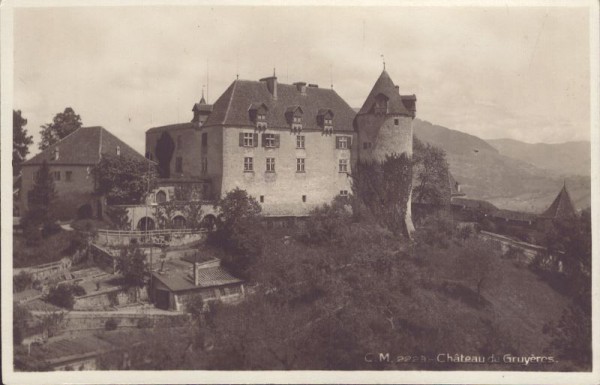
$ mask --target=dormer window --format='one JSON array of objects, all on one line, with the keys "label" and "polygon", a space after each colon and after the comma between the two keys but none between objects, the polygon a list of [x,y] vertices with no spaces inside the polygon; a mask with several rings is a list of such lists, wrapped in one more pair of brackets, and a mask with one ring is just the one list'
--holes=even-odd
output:
[{"label": "dormer window", "polygon": [[299,106],[291,106],[286,109],[286,119],[290,127],[293,132],[298,132],[302,131],[303,125],[302,126],[303,118],[303,109]]},{"label": "dormer window", "polygon": [[267,129],[267,109],[266,105],[261,103],[262,104],[252,104],[249,109],[249,116],[250,120],[254,123],[257,129],[262,130]]},{"label": "dormer window", "polygon": [[375,102],[373,108],[373,112],[376,114],[387,114],[388,112],[388,102],[389,98],[383,94],[378,94],[375,98]]},{"label": "dormer window", "polygon": [[324,131],[326,133],[331,133],[333,130],[333,119],[334,115],[332,110],[330,109],[319,109],[317,117],[317,121],[319,125]]},{"label": "dormer window", "polygon": [[117,145],[116,148],[116,155],[119,156],[120,156],[121,152],[121,150],[120,146]]}]

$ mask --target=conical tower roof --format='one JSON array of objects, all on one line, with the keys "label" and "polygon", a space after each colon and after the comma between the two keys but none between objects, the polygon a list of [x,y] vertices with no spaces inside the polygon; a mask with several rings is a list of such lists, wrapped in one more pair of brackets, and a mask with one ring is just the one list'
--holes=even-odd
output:
[{"label": "conical tower roof", "polygon": [[541,216],[545,218],[560,219],[571,218],[577,215],[573,204],[565,184],[561,190],[558,195],[550,206]]},{"label": "conical tower roof", "polygon": [[359,112],[359,114],[366,114],[370,112],[376,100],[376,97],[381,94],[388,98],[388,114],[398,114],[411,116],[411,114],[404,105],[398,89],[396,87],[388,73],[384,69],[372,89]]}]

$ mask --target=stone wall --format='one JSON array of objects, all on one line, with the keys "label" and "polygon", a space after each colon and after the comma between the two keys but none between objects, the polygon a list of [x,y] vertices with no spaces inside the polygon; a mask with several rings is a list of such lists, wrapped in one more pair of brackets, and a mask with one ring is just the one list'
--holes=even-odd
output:
[{"label": "stone wall", "polygon": [[115,312],[80,312],[72,311],[67,314],[63,323],[63,329],[68,332],[78,332],[86,330],[104,330],[106,321],[113,319],[117,322],[118,328],[138,328],[141,319],[148,320],[143,322],[149,322],[149,327],[159,327],[173,325],[182,325],[189,321],[189,315],[185,314],[173,313],[172,315],[162,314],[127,314]]},{"label": "stone wall", "polygon": [[125,305],[136,303],[140,301],[144,301],[148,299],[147,291],[145,287],[140,289],[136,295],[135,289],[129,289],[129,290],[117,287],[105,290],[89,293],[83,296],[77,297],[75,299],[73,310],[102,310]]},{"label": "stone wall", "polygon": [[[197,126],[190,123],[181,125],[169,126],[155,128],[150,131],[146,132],[146,152],[152,154],[152,159],[158,162],[155,151],[157,142],[164,132],[167,132],[171,137],[174,143],[175,147],[170,163],[170,178],[187,177],[198,177],[202,176],[200,167],[201,157],[199,150],[201,146],[201,138]],[[176,157],[182,157],[182,173],[176,172]]]},{"label": "stone wall", "polygon": [[[71,219],[77,217],[78,209],[85,204],[90,204],[94,216],[97,212],[97,200],[93,193],[94,191],[94,180],[91,172],[92,166],[62,165],[55,165],[49,164],[50,172],[59,171],[61,175],[60,181],[55,180],[55,189],[57,196],[55,204],[60,219]],[[22,184],[20,196],[21,202],[21,213],[23,214],[28,208],[27,196],[29,191],[33,188],[34,182],[34,175],[39,169],[41,165],[24,165],[22,171]],[[66,171],[72,172],[70,181],[66,181]]]},{"label": "stone wall", "polygon": [[[224,127],[223,132],[223,172],[222,195],[238,187],[245,190],[259,201],[262,195],[264,201],[262,205],[264,216],[299,216],[306,215],[317,206],[328,203],[343,190],[351,192],[351,183],[348,174],[339,172],[339,159],[348,159],[348,172],[351,172],[352,157],[356,152],[355,136],[353,132],[339,132],[325,136],[321,130],[305,130],[298,135],[305,135],[305,149],[296,148],[296,135],[288,129],[268,129],[258,135],[259,144],[255,147],[240,147],[239,134],[243,132],[255,132],[252,128]],[[272,133],[280,135],[280,143],[278,148],[262,148],[261,137],[263,133]],[[336,149],[336,139],[338,135],[353,137],[353,144],[350,149]],[[244,157],[253,157],[254,172],[244,172]],[[266,158],[275,158],[275,172],[266,172]],[[305,172],[297,172],[296,158],[305,158]],[[306,196],[306,203],[302,200]]]}]

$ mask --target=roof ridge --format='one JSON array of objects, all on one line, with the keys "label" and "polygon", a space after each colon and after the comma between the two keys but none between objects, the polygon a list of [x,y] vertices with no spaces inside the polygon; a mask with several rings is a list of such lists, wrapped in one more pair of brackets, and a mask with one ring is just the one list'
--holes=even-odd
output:
[{"label": "roof ridge", "polygon": [[[88,127],[79,127],[72,132],[68,134],[64,137],[60,139],[56,142],[50,145],[49,145],[31,158],[26,160],[24,164],[29,162],[45,153],[50,150],[51,147],[59,144],[80,130],[84,128],[88,128]],[[94,127],[90,127],[89,128],[93,128]]]},{"label": "roof ridge", "polygon": [[98,152],[99,160],[103,159],[102,158],[102,135],[103,127],[100,126],[99,129],[99,147]]},{"label": "roof ridge", "polygon": [[235,92],[237,83],[240,80],[234,80],[231,85],[232,89],[230,94],[227,106],[227,110],[226,108],[225,113],[223,120],[223,122],[226,122],[228,117],[229,112],[231,108],[231,104],[234,97]]}]

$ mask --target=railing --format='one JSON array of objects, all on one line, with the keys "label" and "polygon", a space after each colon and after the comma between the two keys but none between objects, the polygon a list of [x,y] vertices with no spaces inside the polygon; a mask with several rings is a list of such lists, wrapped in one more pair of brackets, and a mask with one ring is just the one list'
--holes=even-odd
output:
[{"label": "railing", "polygon": [[98,230],[95,242],[99,242],[102,245],[109,246],[126,245],[135,240],[138,244],[147,245],[159,245],[157,246],[171,245],[175,246],[197,241],[206,237],[208,230],[204,229],[192,230],[194,229],[163,229],[159,230]]},{"label": "railing", "polygon": [[148,236],[160,236],[178,234],[195,234],[199,233],[208,232],[208,230],[204,229],[200,229],[196,230],[192,229],[172,229],[150,230],[117,230],[99,229],[97,231],[99,236],[105,235],[114,236],[131,236],[135,237]]}]

